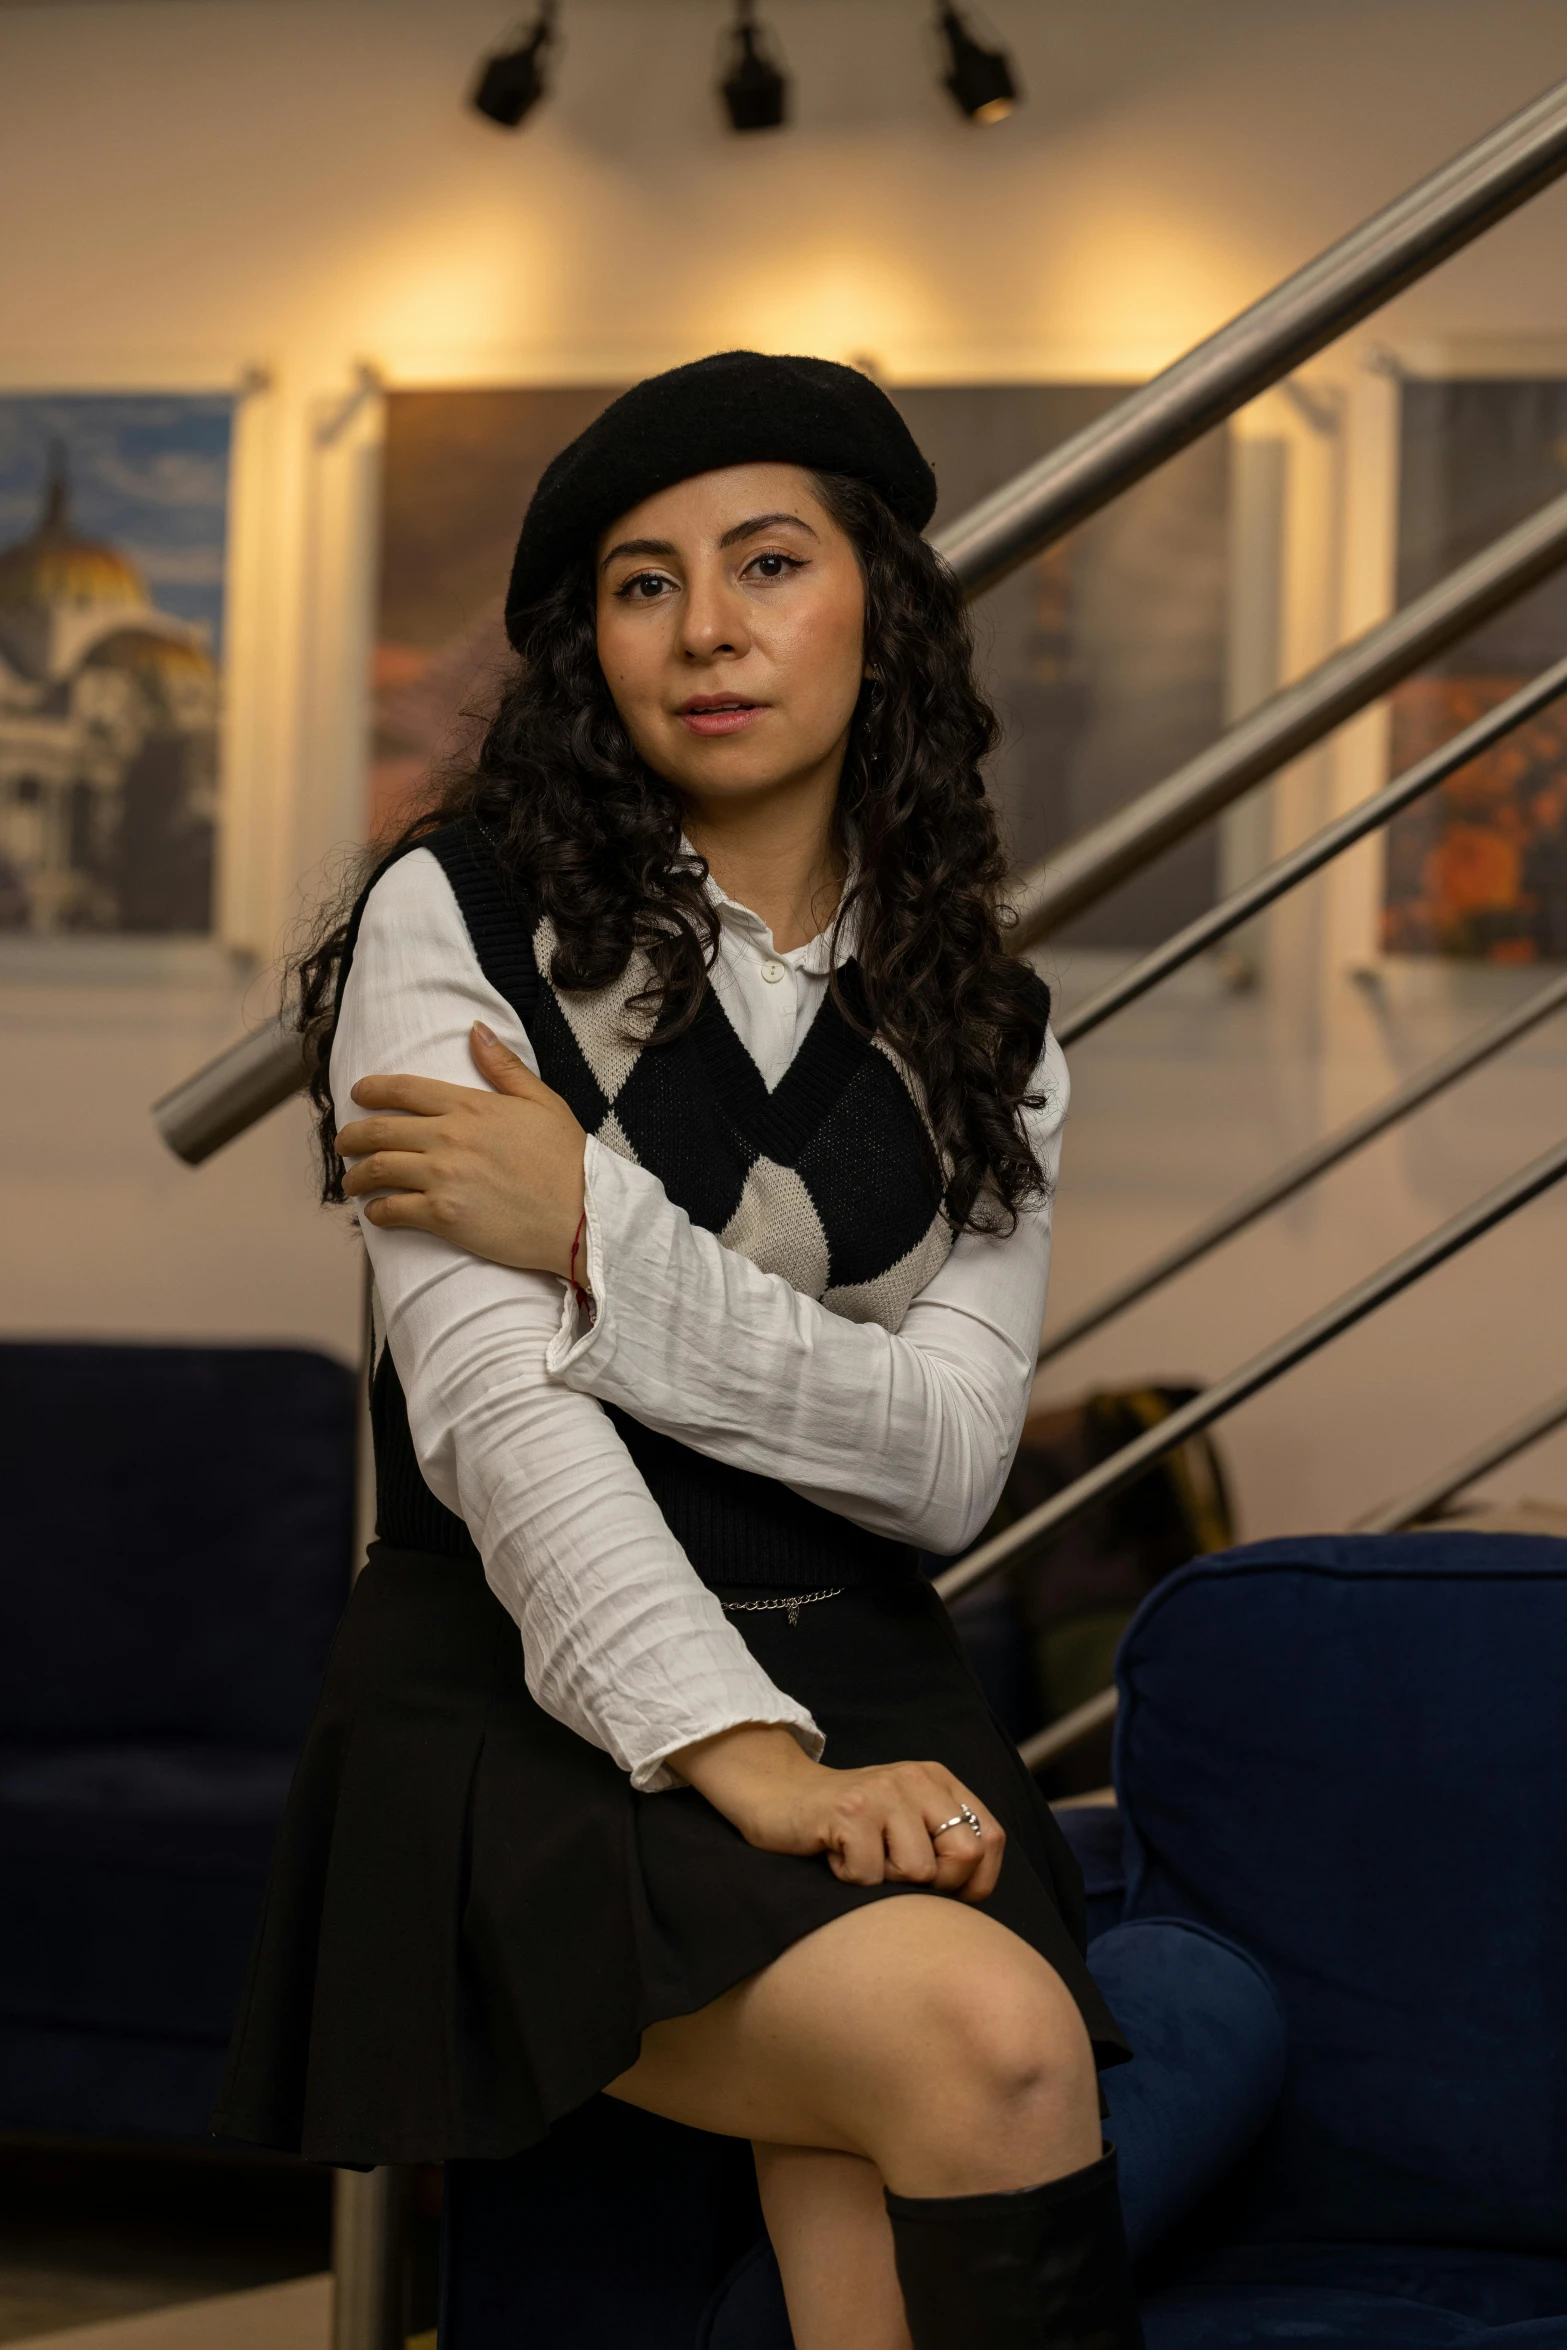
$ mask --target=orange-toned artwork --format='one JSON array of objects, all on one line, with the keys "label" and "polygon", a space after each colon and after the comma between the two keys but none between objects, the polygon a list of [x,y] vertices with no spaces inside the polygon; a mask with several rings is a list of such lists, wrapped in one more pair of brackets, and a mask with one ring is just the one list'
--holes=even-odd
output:
[{"label": "orange-toned artwork", "polygon": [[[1391,953],[1443,954],[1504,964],[1567,956],[1567,707],[1556,705],[1494,747],[1397,820],[1388,835],[1382,946]],[[1400,773],[1507,698],[1526,681],[1522,675],[1461,674],[1415,678],[1394,696],[1392,769]]]},{"label": "orange-toned artwork", "polygon": [[[1382,937],[1386,951],[1508,964],[1567,957],[1567,704],[1556,704],[1474,761],[1396,820],[1387,833]],[[1554,377],[1410,377],[1401,384],[1397,599],[1406,604],[1562,493],[1567,472],[1567,380]],[[1409,681],[1394,694],[1390,771],[1396,775],[1435,750],[1559,660],[1567,646],[1567,575],[1557,573],[1493,615],[1427,673]]]}]

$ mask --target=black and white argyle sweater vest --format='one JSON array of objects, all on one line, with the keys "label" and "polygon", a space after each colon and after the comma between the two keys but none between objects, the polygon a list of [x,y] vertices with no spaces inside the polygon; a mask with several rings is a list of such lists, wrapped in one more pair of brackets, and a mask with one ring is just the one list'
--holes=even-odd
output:
[{"label": "black and white argyle sweater vest", "polygon": [[[463,822],[423,840],[447,874],[484,976],[521,1018],[545,1079],[599,1143],[649,1170],[694,1223],[837,1314],[894,1329],[951,1249],[937,1160],[912,1080],[895,1055],[874,1037],[856,965],[841,966],[838,983],[854,1019],[826,998],[792,1064],[771,1092],[710,986],[685,1033],[661,1040],[627,1006],[650,977],[640,952],[613,986],[586,994],[555,989],[550,979],[554,931],[500,867],[480,830]],[[800,1497],[780,1482],[714,1461],[611,1407],[609,1413],[671,1530],[708,1584],[802,1592],[909,1572],[910,1551]],[[372,1388],[379,1536],[393,1546],[456,1556],[475,1555],[466,1525],[436,1500],[419,1473],[391,1352],[383,1348]]]}]

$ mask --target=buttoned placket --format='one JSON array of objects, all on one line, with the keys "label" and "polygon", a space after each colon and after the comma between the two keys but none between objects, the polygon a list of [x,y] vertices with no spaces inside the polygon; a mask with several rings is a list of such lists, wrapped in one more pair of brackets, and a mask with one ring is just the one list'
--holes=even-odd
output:
[{"label": "buttoned placket", "polygon": [[770,1090],[775,1087],[793,1060],[800,1035],[802,1011],[818,1008],[830,962],[831,929],[798,948],[779,954],[767,923],[751,909],[734,900],[710,880],[708,892],[720,918],[723,977],[744,996],[753,1055]]}]

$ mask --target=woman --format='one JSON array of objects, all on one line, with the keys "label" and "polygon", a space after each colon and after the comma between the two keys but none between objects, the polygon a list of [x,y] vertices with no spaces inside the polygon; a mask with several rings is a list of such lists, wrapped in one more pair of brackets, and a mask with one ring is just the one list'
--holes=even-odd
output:
[{"label": "woman", "polygon": [[1126,2051],[1082,1961],[1081,1885],[1052,1820],[987,1711],[915,1556],[969,1543],[992,1509],[1021,1429],[1044,1304],[1050,1194],[1067,1089],[1042,987],[999,947],[1000,854],[978,767],[993,741],[954,581],[921,539],[935,483],[891,403],[850,369],[731,352],[638,385],[551,465],[525,518],[506,615],[521,662],[473,770],[403,836],[351,917],[306,967],[305,1016],[332,1039],[322,1103],[329,1168],[358,1206],[385,1334],[374,1389],[380,1535],[354,1593],[292,1797],[219,2126],[333,2162],[510,2155],[598,2089],[689,2125],[750,2138],[799,2350],[1005,2350],[1138,2340],[1094,2066]]}]

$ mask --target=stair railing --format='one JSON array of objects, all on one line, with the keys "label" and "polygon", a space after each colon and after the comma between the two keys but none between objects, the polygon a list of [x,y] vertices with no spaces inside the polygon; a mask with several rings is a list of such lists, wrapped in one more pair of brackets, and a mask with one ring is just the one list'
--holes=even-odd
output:
[{"label": "stair railing", "polygon": [[1099,419],[975,506],[935,542],[973,595],[981,593],[1137,482],[1567,172],[1567,85],[1561,81],[1330,248]]},{"label": "stair railing", "polygon": [[1340,1164],[1567,1005],[1566,972],[1417,1071],[1403,1085],[1248,1189],[1149,1263],[1105,1293],[1042,1342],[1039,1364],[1057,1357]]},{"label": "stair railing", "polygon": [[1567,659],[1557,663],[1404,772],[1137,961],[1061,1021],[1056,1033],[1062,1046],[1076,1042],[1258,914],[1524,724],[1567,691]]},{"label": "stair railing", "polygon": [[1567,493],[1546,505],[1380,624],[1329,656],[1303,677],[1268,698],[1203,752],[1013,883],[1010,896],[1018,918],[1008,943],[1019,954],[1131,877],[1254,787],[1557,569],[1567,560],[1567,499]]},{"label": "stair railing", "polygon": [[1567,1423],[1567,1390],[1562,1391],[1501,1433],[1493,1436],[1435,1477],[1358,1521],[1355,1531],[1370,1533],[1391,1533],[1407,1528],[1430,1516],[1487,1475]]},{"label": "stair railing", "polygon": [[1082,1510],[1125,1489],[1165,1454],[1208,1427],[1431,1272],[1567,1176],[1567,1140],[1511,1176],[1235,1370],[1198,1393],[1190,1401],[947,1569],[936,1581],[936,1590],[949,1601],[1028,1557]]}]

